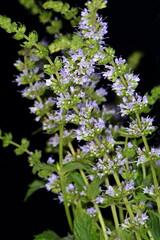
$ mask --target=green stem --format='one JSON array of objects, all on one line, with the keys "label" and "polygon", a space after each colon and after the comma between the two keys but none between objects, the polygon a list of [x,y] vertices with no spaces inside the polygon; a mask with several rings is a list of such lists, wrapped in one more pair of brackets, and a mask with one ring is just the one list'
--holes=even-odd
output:
[{"label": "green stem", "polygon": [[[118,231],[119,227],[119,223],[116,209],[114,202],[112,205],[111,203],[111,209],[113,218],[115,225],[116,230]],[[110,178],[106,177],[105,182],[108,187],[110,184],[109,179]]]},{"label": "green stem", "polygon": [[[155,169],[153,163],[151,163],[151,170],[154,184],[156,192],[159,192],[159,186],[157,178]],[[145,136],[142,136],[142,139],[145,147],[148,153],[150,151],[147,140]],[[158,212],[160,215],[160,196],[158,196],[156,200],[157,204]],[[136,114],[137,119],[140,126],[142,126],[140,118],[138,114]]]},{"label": "green stem", "polygon": [[[128,137],[125,138],[125,143],[124,150],[127,148],[128,144]],[[126,161],[126,168],[129,172],[129,167],[128,158]]]},{"label": "green stem", "polygon": [[[94,205],[96,210],[100,225],[101,225],[104,237],[105,240],[108,240],[108,236],[106,230],[106,228],[103,217],[99,208],[97,204],[95,202]],[[87,187],[89,185],[88,181],[82,169],[80,169],[80,172],[83,179]]]},{"label": "green stem", "polygon": [[106,231],[106,227],[104,222],[103,217],[99,208],[97,205],[98,204],[94,204],[99,220],[100,224],[101,225],[104,237],[105,240],[108,240],[108,236]]},{"label": "green stem", "polygon": [[120,207],[118,208],[119,214],[120,223],[123,223],[124,219],[124,213],[122,208]]},{"label": "green stem", "polygon": [[118,231],[119,227],[119,223],[117,215],[117,213],[116,209],[115,204],[112,204],[111,207],[111,209],[114,221],[116,230]]},{"label": "green stem", "polygon": [[75,151],[71,142],[70,143],[69,141],[68,146],[73,156],[75,155]]},{"label": "green stem", "polygon": [[[154,184],[156,192],[159,194],[159,187],[157,178],[155,169],[153,163],[151,163],[151,170]],[[160,196],[158,195],[156,200],[157,204],[158,212],[160,215]]]},{"label": "green stem", "polygon": [[[52,65],[53,65],[53,63],[50,57],[47,56],[45,57],[48,62]],[[36,43],[34,43],[34,46],[39,50],[41,50],[38,44]],[[29,39],[27,35],[25,35],[24,37],[28,42],[29,40]]]},{"label": "green stem", "polygon": [[[132,217],[133,219],[134,215],[131,208],[129,202],[128,204],[128,200],[127,197],[124,197],[123,199],[127,210],[130,216],[131,219]],[[122,187],[121,183],[119,179],[119,177],[117,173],[114,173],[113,175],[118,186],[121,187]]]},{"label": "green stem", "polygon": [[[21,147],[22,146],[13,141],[10,141],[10,144],[18,148],[19,148]],[[23,151],[25,152],[29,155],[33,154],[28,150],[26,149]],[[3,140],[3,138],[4,137],[0,136],[0,139]]]},{"label": "green stem", "polygon": [[62,172],[63,164],[63,126],[61,123],[60,128],[60,135],[59,152],[59,157],[60,171],[59,176],[60,174],[60,179],[62,191],[63,196],[64,206],[66,214],[66,215],[71,232],[73,229],[71,216],[69,208],[67,199],[67,195],[65,183],[65,177]]}]

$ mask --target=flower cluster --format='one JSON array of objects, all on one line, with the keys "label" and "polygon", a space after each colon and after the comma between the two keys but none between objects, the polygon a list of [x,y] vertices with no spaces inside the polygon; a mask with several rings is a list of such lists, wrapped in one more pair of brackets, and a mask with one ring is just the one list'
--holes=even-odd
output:
[{"label": "flower cluster", "polygon": [[[52,27],[58,26],[50,18],[50,9],[60,13],[74,25],[76,25],[76,33],[64,35],[57,32],[52,43],[38,42],[38,34],[34,31],[25,36],[25,27],[12,23],[10,19],[0,16],[0,25],[8,32],[15,33],[14,37],[18,40],[25,39],[22,51],[20,51],[20,57],[14,65],[20,72],[15,81],[21,89],[21,96],[33,101],[33,105],[29,107],[30,113],[36,116],[35,120],[42,124],[42,132],[49,136],[46,142],[45,154],[50,154],[46,161],[41,160],[42,156],[41,151],[29,152],[29,142],[23,138],[20,145],[16,144],[12,141],[12,134],[0,134],[4,148],[10,144],[16,146],[15,152],[18,156],[25,152],[29,155],[29,163],[33,168],[33,173],[37,173],[43,181],[43,187],[57,195],[54,199],[63,204],[65,209],[66,215],[73,238],[78,239],[90,239],[94,240],[101,239],[107,240],[118,239],[125,239],[129,236],[135,237],[136,240],[149,239],[154,233],[147,222],[151,216],[150,222],[158,218],[154,211],[150,212],[146,207],[154,205],[154,209],[160,214],[159,171],[160,149],[155,147],[149,147],[148,138],[157,128],[153,125],[154,118],[145,115],[154,96],[148,97],[148,95],[141,96],[136,90],[140,79],[130,68],[126,60],[115,56],[115,51],[105,43],[105,37],[107,33],[107,24],[99,14],[99,10],[106,8],[107,0],[91,0],[86,3],[85,7],[77,18],[78,9],[70,7],[68,3],[64,3],[60,1],[48,1],[43,4],[44,11],[40,18],[46,23],[51,22]],[[114,221],[109,225],[102,215],[101,208],[110,208]],[[110,96],[110,90],[116,94],[116,102],[111,103],[107,101]],[[30,190],[37,189],[37,180]],[[108,229],[110,225],[112,230]]]}]

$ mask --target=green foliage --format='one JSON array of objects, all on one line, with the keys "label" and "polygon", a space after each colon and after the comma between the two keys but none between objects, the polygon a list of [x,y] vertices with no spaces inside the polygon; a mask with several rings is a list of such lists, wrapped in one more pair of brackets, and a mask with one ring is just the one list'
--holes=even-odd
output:
[{"label": "green foliage", "polygon": [[137,230],[137,232],[143,240],[149,240],[152,239],[148,237],[148,229],[146,228],[141,228]]},{"label": "green foliage", "polygon": [[22,155],[28,148],[30,143],[29,142],[27,139],[23,138],[21,141],[21,145],[14,150],[16,155]]},{"label": "green foliage", "polygon": [[91,219],[89,215],[85,213],[84,209],[81,208],[81,206],[78,206],[76,210],[76,212],[74,222],[74,233],[76,240],[97,240],[98,238],[97,233],[93,219]]},{"label": "green foliage", "polygon": [[13,36],[13,38],[17,40],[21,40],[25,37],[25,33],[26,29],[25,25],[21,24],[20,24],[16,31],[16,32]]},{"label": "green foliage", "polygon": [[118,230],[118,231],[117,235],[120,240],[129,240],[127,239],[131,240],[135,240],[135,238],[132,233],[128,233],[127,231],[123,230],[122,230],[121,226]]},{"label": "green foliage", "polygon": [[47,47],[44,45],[40,43],[37,45],[37,49],[34,50],[34,53],[36,57],[40,58],[44,58],[48,56],[49,55],[49,51]]},{"label": "green foliage", "polygon": [[130,203],[134,203],[142,201],[150,200],[151,202],[151,197],[149,197],[141,193],[139,193],[135,196],[134,197],[133,199],[128,202]]},{"label": "green foliage", "polygon": [[57,52],[66,48],[70,48],[71,44],[71,35],[67,34],[69,35],[64,35],[63,37],[63,35],[58,37],[54,42],[49,45],[50,54],[51,53]]},{"label": "green foliage", "polygon": [[157,213],[151,210],[148,210],[148,211],[150,218],[149,222],[148,223],[149,228],[154,240],[159,240],[160,234],[160,215]]},{"label": "green foliage", "polygon": [[100,191],[99,187],[102,183],[104,180],[104,178],[101,178],[98,177],[94,178],[94,179],[88,187],[87,192],[87,194],[88,198],[92,200],[96,198],[96,197],[99,193]]},{"label": "green foliage", "polygon": [[69,234],[68,236],[62,238],[58,236],[55,232],[50,230],[47,230],[42,233],[37,235],[35,235],[33,240],[74,240],[74,236]]},{"label": "green foliage", "polygon": [[69,173],[68,177],[70,181],[75,183],[78,190],[81,191],[82,191],[85,184],[83,179],[80,173],[75,171],[73,171]]},{"label": "green foliage", "polygon": [[60,31],[62,27],[62,21],[58,19],[50,22],[52,24],[46,27],[46,31],[50,34],[60,33]]},{"label": "green foliage", "polygon": [[33,171],[32,169],[33,174],[37,173],[38,171],[38,176],[42,178],[44,178],[48,177],[51,173],[56,172],[57,172],[57,167],[55,165],[51,165],[44,163],[39,162],[37,163],[33,166]]},{"label": "green foliage", "polygon": [[43,6],[44,9],[52,9],[56,12],[61,12],[63,6],[63,2],[61,1],[48,1],[44,3]]},{"label": "green foliage", "polygon": [[58,12],[59,12],[63,15],[65,19],[70,20],[73,18],[75,18],[75,17],[78,13],[78,9],[76,8],[75,7],[70,9],[70,5],[68,3],[64,3],[61,1],[53,1],[52,0],[45,2],[43,5],[44,9],[53,9],[53,11]]},{"label": "green foliage", "polygon": [[3,137],[2,138],[3,147],[5,147],[9,146],[12,140],[12,134],[10,133],[5,133]]},{"label": "green foliage", "polygon": [[62,238],[58,236],[55,232],[50,230],[47,230],[42,233],[35,236],[34,235],[34,239],[32,240],[62,240]]},{"label": "green foliage", "polygon": [[[20,155],[26,152],[29,156],[28,161],[33,173],[45,181],[36,180],[31,183],[25,197],[25,201],[36,191],[45,186],[53,193],[59,194],[58,198],[63,200],[68,221],[71,226],[74,217],[74,227],[69,226],[75,236],[71,235],[61,238],[55,232],[48,230],[35,236],[33,240],[104,240],[106,226],[110,227],[107,220],[101,216],[100,208],[106,208],[110,206],[115,220],[117,214],[119,221],[119,231],[114,227],[112,222],[111,228],[112,232],[109,236],[111,240],[117,237],[122,240],[133,240],[138,239],[149,240],[149,234],[145,219],[137,219],[145,214],[147,204],[158,202],[158,190],[154,189],[156,194],[142,193],[142,187],[149,186],[159,180],[158,176],[159,170],[157,166],[154,167],[155,173],[150,173],[149,160],[142,168],[136,164],[139,157],[137,149],[145,146],[149,156],[149,151],[145,136],[152,133],[149,124],[144,123],[144,128],[141,127],[141,113],[147,113],[152,105],[160,98],[160,86],[153,88],[150,95],[146,94],[149,104],[139,109],[139,103],[131,113],[130,106],[127,113],[133,120],[137,120],[137,125],[132,127],[139,130],[134,134],[126,127],[120,127],[113,124],[118,120],[102,104],[106,102],[105,93],[96,91],[98,87],[98,77],[94,76],[94,71],[103,73],[98,65],[106,65],[106,71],[103,75],[114,83],[119,79],[119,85],[126,93],[127,87],[134,85],[133,93],[137,85],[134,78],[128,80],[125,74],[132,74],[131,66],[134,70],[139,63],[142,56],[140,52],[133,53],[128,59],[128,64],[123,63],[123,59],[118,60],[115,55],[115,51],[111,47],[100,44],[103,40],[100,33],[105,25],[101,24],[101,17],[97,18],[97,11],[106,7],[106,0],[91,0],[86,3],[88,10],[81,15],[85,19],[87,25],[81,32],[63,35],[60,31],[63,25],[61,20],[54,17],[55,12],[62,16],[73,24],[77,24],[80,19],[77,15],[79,9],[59,0],[55,1],[49,0],[43,4],[34,0],[19,0],[19,2],[33,13],[38,15],[41,23],[45,24],[47,32],[55,35],[55,39],[48,47],[40,42],[37,31],[32,31],[26,36],[26,26],[11,21],[8,17],[0,16],[0,26],[9,33],[13,33],[13,37],[17,40],[23,40],[20,58],[15,64],[17,68],[21,72],[17,79],[18,84],[27,85],[24,92],[25,97],[36,101],[32,109],[38,119],[43,121],[43,131],[46,127],[45,133],[50,134],[60,131],[60,136],[56,133],[57,139],[53,137],[53,144],[48,143],[49,147],[45,150],[59,156],[59,161],[47,163],[41,162],[42,152],[37,150],[33,152],[28,151],[29,141],[23,137],[20,145],[13,142],[11,133],[0,135],[4,148],[10,144],[14,145],[16,155]],[[154,238],[158,240],[160,224],[160,216],[149,209],[150,218],[149,227]],[[123,230],[121,215],[113,211],[113,204],[126,214],[125,218],[128,222],[127,230]],[[93,217],[87,214],[85,209],[90,207],[97,211]],[[73,127],[73,131],[66,136],[62,136],[62,124],[65,131]],[[80,144],[74,140],[75,134],[82,131]],[[130,95],[125,98],[122,97],[122,102],[130,103]],[[132,147],[127,146],[127,139],[132,139]],[[78,146],[76,150],[69,144],[73,141]],[[97,38],[90,36],[94,31],[98,34]],[[118,125],[125,126],[119,118]],[[152,161],[160,160],[156,156]],[[59,104],[53,105],[57,99]],[[146,176],[144,180],[144,170],[146,170]],[[91,107],[92,100],[95,106]],[[83,126],[80,130],[77,125]],[[117,169],[118,175],[114,174]],[[47,180],[48,186],[44,184]],[[131,85],[127,84],[132,80]],[[79,106],[74,108],[79,102]],[[64,155],[66,158],[63,163]],[[87,27],[92,29],[88,31]]]},{"label": "green foliage", "polygon": [[128,63],[128,67],[132,69],[136,69],[140,63],[140,62],[144,55],[141,51],[135,51],[128,57],[127,61]]},{"label": "green foliage", "polygon": [[42,22],[44,24],[48,22],[50,22],[50,21],[52,17],[52,12],[46,11],[41,11],[41,15],[39,16],[40,22]]},{"label": "green foliage", "polygon": [[70,162],[64,165],[63,169],[62,170],[62,171],[64,174],[68,172],[73,171],[77,169],[83,169],[89,171],[91,170],[87,163],[80,162],[76,161],[77,162]]},{"label": "green foliage", "polygon": [[33,166],[39,163],[42,155],[41,151],[35,150],[36,151],[32,153],[29,157],[28,161],[31,167],[32,166]]},{"label": "green foliage", "polygon": [[151,95],[147,94],[146,94],[148,101],[149,104],[152,105],[160,98],[160,86],[158,86],[154,87],[151,91]]},{"label": "green foliage", "polygon": [[30,31],[28,38],[29,38],[29,42],[33,45],[38,41],[38,35],[36,31],[32,31],[31,33]]},{"label": "green foliage", "polygon": [[35,0],[18,0],[20,3],[21,4],[26,8],[31,10],[30,11],[33,13],[31,14],[38,14],[40,11],[40,9],[36,3]]},{"label": "green foliage", "polygon": [[60,59],[57,57],[56,57],[53,64],[52,65],[48,64],[45,64],[44,67],[44,72],[49,75],[56,74],[54,73],[58,73],[58,72],[61,68],[62,67],[62,63],[61,59]]},{"label": "green foliage", "polygon": [[74,236],[73,235],[69,235],[63,238],[61,239],[66,240],[75,240]]},{"label": "green foliage", "polygon": [[12,33],[17,31],[17,24],[15,22],[11,23],[11,19],[5,16],[0,15],[0,27],[4,29],[5,30],[7,31],[5,32]]},{"label": "green foliage", "polygon": [[27,201],[30,196],[38,190],[44,187],[45,185],[46,184],[42,181],[38,180],[34,180],[31,184],[29,184],[28,188],[29,187],[27,191],[25,196],[24,201]]}]

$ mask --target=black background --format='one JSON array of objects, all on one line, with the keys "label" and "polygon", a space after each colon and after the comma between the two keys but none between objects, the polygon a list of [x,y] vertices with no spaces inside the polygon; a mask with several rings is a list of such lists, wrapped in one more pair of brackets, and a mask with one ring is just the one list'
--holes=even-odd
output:
[{"label": "black background", "polygon": [[[42,189],[34,195],[26,202],[23,201],[28,184],[32,182],[34,178],[31,173],[31,169],[28,165],[27,156],[16,157],[12,151],[12,146],[6,149],[0,148],[0,180],[1,186],[0,190],[1,198],[1,217],[2,223],[0,224],[2,232],[6,234],[6,239],[13,238],[17,240],[29,240],[33,239],[33,235],[48,229],[56,230],[62,237],[68,230],[63,209],[59,203],[53,200],[53,195]],[[143,52],[144,56],[136,72],[139,73],[141,80],[139,91],[143,93],[150,90],[154,86],[160,83],[159,71],[160,67],[160,38],[158,35],[160,31],[160,1],[148,1],[142,0],[128,1],[110,0],[107,9],[103,10],[103,18],[107,17],[109,34],[105,41],[110,44],[116,51],[116,55],[126,58],[135,50],[139,50]],[[44,147],[43,143],[46,138],[42,135],[31,136],[31,133],[40,126],[34,120],[34,116],[30,114],[28,108],[31,103],[27,100],[22,98],[14,81],[14,76],[18,73],[13,65],[18,56],[17,52],[20,48],[19,43],[4,31],[0,28],[0,128],[5,132],[12,132],[15,140],[19,142],[22,137],[30,138],[33,148],[40,149]],[[0,14],[10,17],[15,21],[24,23],[29,31],[33,30],[37,30],[40,36],[43,37],[45,32],[43,27],[38,21],[36,16],[30,15],[28,11],[23,8],[16,0],[13,0],[9,2],[5,1],[1,2],[0,9]],[[82,8],[84,6],[82,0],[80,5],[78,0],[73,0],[72,4],[78,5]],[[159,104],[156,107],[156,114],[159,114]]]}]

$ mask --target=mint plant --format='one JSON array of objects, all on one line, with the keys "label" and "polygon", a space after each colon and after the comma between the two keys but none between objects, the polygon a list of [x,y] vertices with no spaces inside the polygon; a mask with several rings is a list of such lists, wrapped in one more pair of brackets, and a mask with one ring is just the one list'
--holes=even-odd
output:
[{"label": "mint plant", "polygon": [[[160,149],[150,144],[150,138],[158,128],[154,124],[154,119],[149,116],[152,107],[160,95],[160,86],[155,87],[143,96],[135,91],[140,80],[139,76],[135,75],[128,62],[121,57],[117,57],[113,48],[107,44],[106,37],[108,33],[107,24],[100,15],[100,10],[107,6],[107,0],[94,0],[86,2],[85,8],[81,10],[61,1],[47,1],[41,5],[33,1],[26,1],[20,0],[21,4],[39,17],[40,22],[45,25],[46,32],[53,37],[53,41],[49,43],[39,39],[38,33],[34,30],[28,33],[25,25],[14,22],[8,17],[0,15],[0,26],[8,33],[12,34],[13,38],[19,41],[22,48],[19,52],[19,57],[14,65],[20,72],[15,81],[20,89],[22,95],[32,102],[30,112],[35,115],[35,120],[42,124],[42,132],[49,135],[46,144],[46,152],[51,154],[47,160],[42,159],[42,149],[36,149],[31,152],[29,139],[23,138],[19,144],[14,141],[11,133],[0,133],[3,147],[13,144],[16,155],[28,154],[28,162],[37,178],[30,186],[25,199],[42,187],[58,196],[53,200],[58,200],[60,204],[63,204],[70,231],[67,236],[59,236],[52,230],[46,230],[38,235],[34,236],[34,240],[53,240],[58,239],[73,240],[123,240],[127,239],[136,240],[158,240],[160,235],[160,202],[159,171]],[[62,20],[52,17],[55,12],[62,15],[62,19],[68,20],[73,28],[73,34],[65,34],[61,32]],[[108,91],[113,91],[116,100],[111,104],[107,103]],[[108,82],[108,90],[100,86],[100,82]],[[112,214],[111,219],[106,216],[110,209]]]}]

